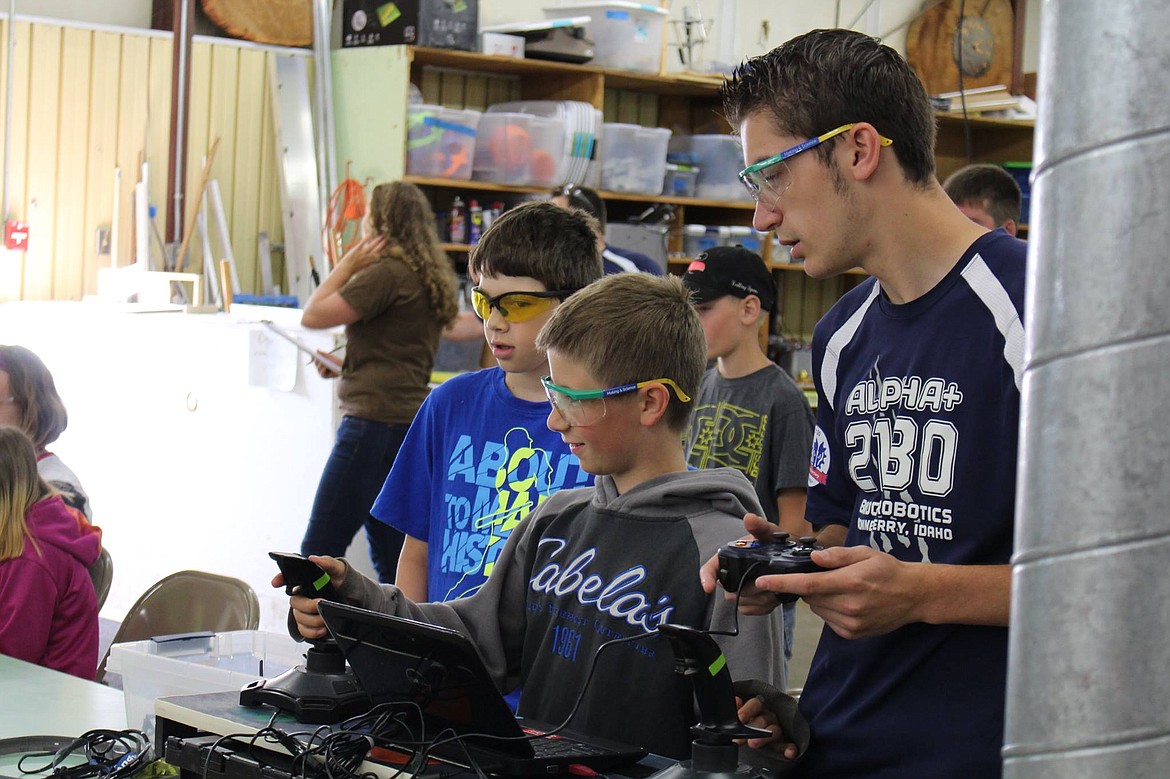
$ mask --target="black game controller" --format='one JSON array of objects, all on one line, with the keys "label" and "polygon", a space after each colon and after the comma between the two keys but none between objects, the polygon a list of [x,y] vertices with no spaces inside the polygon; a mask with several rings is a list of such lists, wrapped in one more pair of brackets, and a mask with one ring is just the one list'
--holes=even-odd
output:
[{"label": "black game controller", "polygon": [[[717,578],[727,592],[738,592],[744,585],[753,583],[758,576],[777,574],[822,572],[826,570],[811,560],[811,553],[822,548],[816,546],[814,537],[802,537],[796,542],[791,541],[787,532],[774,532],[770,541],[763,542],[753,539],[742,539],[723,546],[718,550],[719,569]],[[798,595],[786,593],[774,593],[783,604],[798,600]]]},{"label": "black game controller", "polygon": [[293,553],[269,552],[269,556],[276,562],[284,578],[286,595],[301,595],[311,598],[324,598],[330,600],[337,600],[336,593],[326,572],[316,564],[301,555]]}]

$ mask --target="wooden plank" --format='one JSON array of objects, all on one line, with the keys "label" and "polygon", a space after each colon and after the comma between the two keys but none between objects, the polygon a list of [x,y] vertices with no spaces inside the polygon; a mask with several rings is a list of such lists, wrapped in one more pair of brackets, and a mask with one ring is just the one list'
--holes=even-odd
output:
[{"label": "wooden plank", "polygon": [[464,92],[465,76],[462,72],[444,71],[440,73],[440,83],[439,104],[445,107],[458,109],[463,107],[464,101]]},{"label": "wooden plank", "polygon": [[85,265],[93,255],[96,242],[94,234],[85,230],[86,196],[86,158],[88,149],[90,68],[93,33],[79,28],[67,27],[62,30],[60,97],[60,136],[58,148],[57,186],[56,252],[54,265],[53,298],[79,300],[89,290],[85,289]]},{"label": "wooden plank", "polygon": [[659,105],[658,96],[653,94],[645,93],[639,96],[638,115],[638,119],[637,123],[649,127],[659,127]]},{"label": "wooden plank", "polygon": [[[229,237],[234,219],[234,200],[233,193],[235,172],[233,168],[237,151],[236,124],[237,113],[240,109],[239,68],[241,49],[229,46],[213,46],[211,64],[211,89],[209,102],[208,123],[210,141],[221,138],[209,179],[218,181],[224,214],[228,224]],[[208,222],[213,244],[216,248],[216,261],[225,258],[213,211],[209,200]]]},{"label": "wooden plank", "polygon": [[424,103],[430,105],[437,105],[441,103],[441,93],[442,81],[440,71],[433,68],[423,68],[422,73],[421,82],[419,86],[422,94]]},{"label": "wooden plank", "polygon": [[623,90],[619,92],[618,99],[617,121],[621,123],[634,124],[639,124],[640,98],[640,93]]},{"label": "wooden plank", "polygon": [[[23,267],[23,256],[12,252],[0,252],[0,303],[19,300]],[[0,143],[6,142],[7,125],[5,121],[7,109],[6,100],[0,100]],[[3,44],[3,51],[8,52],[8,36],[11,29],[7,17],[0,20],[0,40]],[[5,55],[0,60],[0,84],[7,84],[8,61]],[[8,218],[12,213],[10,206],[8,214],[0,214],[0,221]]]},{"label": "wooden plank", "polygon": [[488,77],[486,105],[491,105],[496,103],[507,102],[513,99],[513,88],[518,86],[517,80],[510,78],[498,76]]},{"label": "wooden plank", "polygon": [[[83,224],[85,235],[95,236],[99,227],[110,228],[113,211],[115,170],[117,166],[118,96],[122,34],[104,31],[96,31],[92,34],[89,83],[88,88],[89,122],[85,172],[86,210]],[[97,269],[110,267],[110,255],[98,256],[94,247],[87,247],[83,269],[83,283],[87,292],[97,292]],[[122,190],[133,180],[132,171],[122,170]],[[120,244],[130,240],[129,236],[123,234],[118,236]]]},{"label": "wooden plank", "polygon": [[169,38],[150,38],[147,82],[147,100],[149,116],[147,144],[147,159],[150,164],[150,202],[156,209],[156,224],[160,234],[165,242],[173,210],[172,203],[167,201],[167,179],[170,150],[171,81],[172,77],[173,46]]},{"label": "wooden plank", "polygon": [[488,89],[487,88],[487,77],[480,75],[470,75],[465,79],[464,92],[464,108],[482,111],[486,109],[489,104],[487,100]]},{"label": "wooden plank", "polygon": [[28,121],[28,141],[26,149],[27,181],[25,200],[30,239],[25,257],[24,298],[34,300],[48,300],[53,298],[57,165],[57,149],[59,132],[62,28],[55,25],[33,25],[31,33]]},{"label": "wooden plank", "polygon": [[[339,170],[344,170],[346,162],[352,160],[351,176],[361,181],[369,177],[379,182],[402,178],[405,167],[406,110],[408,95],[409,61],[405,47],[383,46],[346,49],[333,52],[333,90],[336,133],[336,154]],[[376,101],[370,98],[370,83],[378,84],[378,95]]]},{"label": "wooden plank", "polygon": [[[13,28],[14,50],[12,68],[12,108],[10,154],[8,177],[9,212],[2,218],[22,220],[27,219],[26,188],[28,171],[27,164],[27,154],[29,131],[28,122],[31,27],[27,22],[17,22]],[[27,264],[26,254],[8,254],[0,251],[0,269],[0,299],[24,300],[25,275]]]},{"label": "wooden plank", "polygon": [[260,175],[263,162],[259,154],[264,113],[270,109],[264,101],[267,76],[267,54],[259,50],[240,50],[238,87],[239,105],[235,129],[236,151],[232,187],[231,237],[243,292],[267,294],[260,286],[257,256],[257,237],[259,221],[259,207]]},{"label": "wooden plank", "polygon": [[[121,39],[121,57],[119,80],[117,160],[122,172],[122,195],[120,199],[120,214],[119,265],[126,265],[132,256],[135,241],[133,213],[133,193],[135,185],[141,178],[141,161],[145,159],[147,132],[147,93],[144,76],[149,70],[149,41],[145,38],[124,34]],[[158,170],[151,174],[165,176],[165,171]]]},{"label": "wooden plank", "polygon": [[[185,177],[184,196],[184,217],[187,221],[181,234],[185,234],[201,204],[199,192],[204,160],[214,140],[211,135],[209,123],[211,90],[212,46],[204,42],[196,42],[191,48],[191,68],[188,103],[187,157],[185,165],[188,173]],[[183,267],[184,271],[199,273],[203,272],[203,246],[197,232],[193,232]]]},{"label": "wooden plank", "polygon": [[[275,131],[272,113],[271,81],[266,76],[263,80],[260,143],[258,154],[261,164],[261,171],[258,177],[258,230],[267,231],[271,245],[283,243],[283,229],[280,200],[278,162],[275,144]],[[283,252],[273,251],[272,256],[272,281],[283,289],[287,278]],[[269,69],[272,53],[266,53],[265,72]],[[314,257],[320,273],[321,259],[319,251]],[[259,271],[257,266],[256,284],[259,289]]]}]

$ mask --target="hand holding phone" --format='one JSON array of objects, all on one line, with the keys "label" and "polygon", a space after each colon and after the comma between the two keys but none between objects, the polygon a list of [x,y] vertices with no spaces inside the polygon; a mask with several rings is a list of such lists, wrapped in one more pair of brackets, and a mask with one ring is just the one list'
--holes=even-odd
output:
[{"label": "hand holding phone", "polygon": [[296,553],[269,552],[269,557],[276,562],[284,579],[286,593],[290,595],[300,595],[311,598],[323,598],[336,601],[336,592],[331,583],[329,574],[316,564]]}]

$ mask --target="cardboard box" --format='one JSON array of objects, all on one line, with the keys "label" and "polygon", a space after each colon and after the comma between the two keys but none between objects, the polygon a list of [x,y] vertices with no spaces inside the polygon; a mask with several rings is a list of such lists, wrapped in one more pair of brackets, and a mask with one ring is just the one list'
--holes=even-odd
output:
[{"label": "cardboard box", "polygon": [[340,10],[341,18],[334,20],[335,47],[343,48],[363,46],[405,44],[476,51],[478,47],[478,0],[344,0],[335,4],[335,11]]}]

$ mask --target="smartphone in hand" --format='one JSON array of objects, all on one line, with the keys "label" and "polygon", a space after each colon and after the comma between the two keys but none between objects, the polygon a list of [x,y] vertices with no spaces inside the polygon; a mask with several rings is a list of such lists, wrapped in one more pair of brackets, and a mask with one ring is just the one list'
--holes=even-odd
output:
[{"label": "smartphone in hand", "polygon": [[331,583],[329,575],[320,567],[306,558],[296,553],[269,552],[269,557],[276,562],[284,578],[286,593],[290,595],[301,595],[311,598],[323,598],[336,601],[336,592]]}]

